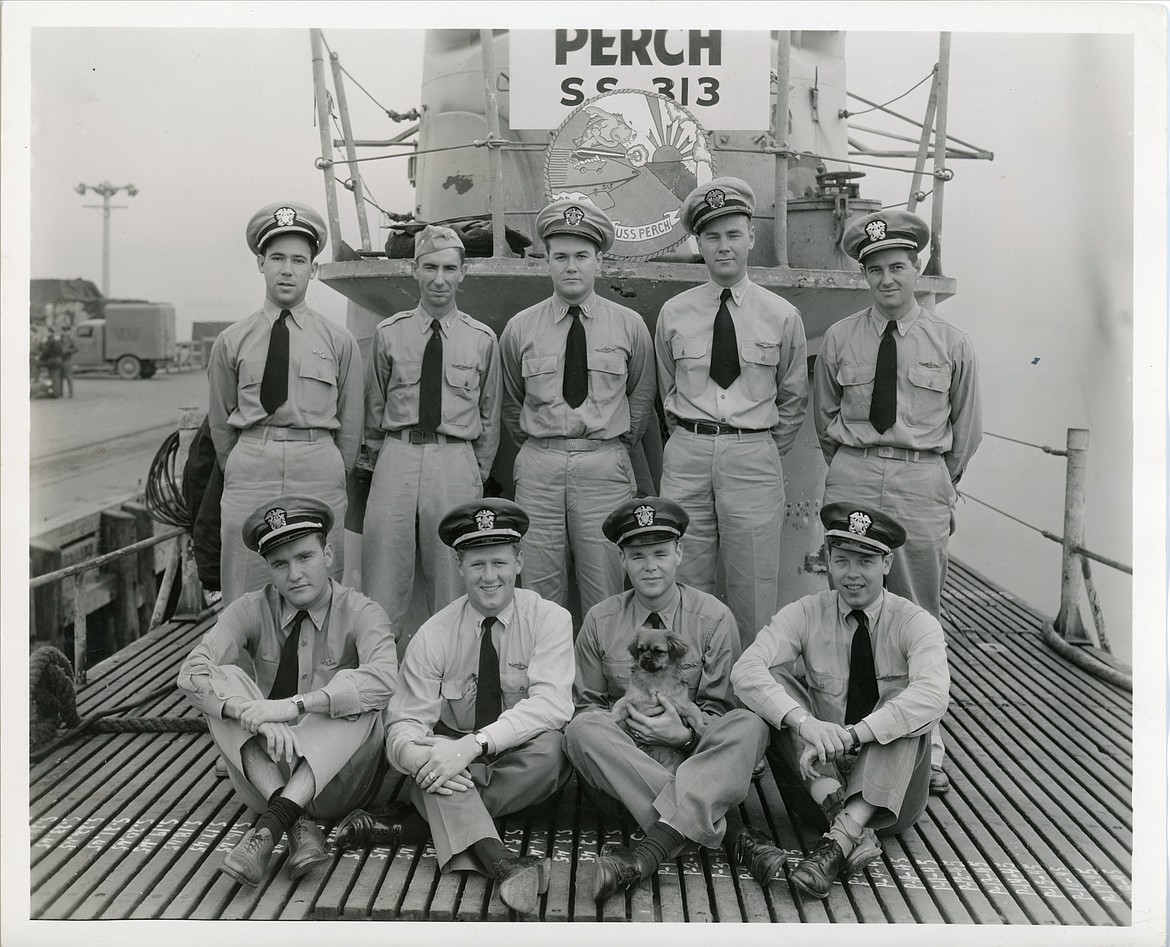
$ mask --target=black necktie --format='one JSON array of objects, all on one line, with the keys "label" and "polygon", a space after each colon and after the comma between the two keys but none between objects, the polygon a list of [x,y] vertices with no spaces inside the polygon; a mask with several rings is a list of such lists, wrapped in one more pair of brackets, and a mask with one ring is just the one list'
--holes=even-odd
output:
[{"label": "black necktie", "polygon": [[282,648],[280,660],[273,684],[268,697],[273,700],[290,697],[297,693],[298,673],[298,644],[300,636],[301,623],[309,616],[306,610],[299,610],[292,621],[289,634]]},{"label": "black necktie", "polygon": [[654,629],[660,629],[664,628],[664,624],[659,613],[655,612],[650,612],[647,619],[647,624]]},{"label": "black necktie", "polygon": [[282,310],[272,326],[266,362],[262,379],[260,396],[261,404],[268,415],[272,414],[287,401],[288,391],[289,357],[289,331],[285,319],[291,315],[290,310]]},{"label": "black necktie", "polygon": [[888,320],[878,351],[875,378],[871,402],[870,423],[879,433],[883,433],[895,423],[897,412],[897,363],[896,320]]},{"label": "black necktie", "polygon": [[878,692],[872,645],[870,637],[867,616],[862,610],[854,609],[850,613],[857,623],[852,642],[845,719],[846,724],[856,723],[872,711],[878,700]]},{"label": "black necktie", "polygon": [[588,389],[588,375],[585,331],[580,319],[581,311],[580,306],[569,306],[568,313],[572,320],[566,342],[562,391],[564,399],[570,407],[576,408],[585,400]]},{"label": "black necktie", "polygon": [[482,623],[475,709],[475,729],[479,730],[495,721],[501,713],[501,696],[499,670],[499,658],[492,639],[491,631],[496,618],[485,618]]},{"label": "black necktie", "polygon": [[432,334],[425,347],[422,364],[419,411],[419,426],[424,432],[435,433],[441,421],[442,378],[443,370],[443,343],[439,321],[432,318]]},{"label": "black necktie", "polygon": [[719,387],[726,389],[739,377],[741,371],[739,359],[736,331],[728,306],[728,301],[731,297],[731,288],[724,288],[721,293],[719,307],[715,316],[710,370],[709,374]]}]

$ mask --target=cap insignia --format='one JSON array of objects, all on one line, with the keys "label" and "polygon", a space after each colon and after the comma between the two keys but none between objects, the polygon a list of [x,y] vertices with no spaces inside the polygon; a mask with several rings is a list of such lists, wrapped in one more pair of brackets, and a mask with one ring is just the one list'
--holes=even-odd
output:
[{"label": "cap insignia", "polygon": [[277,209],[273,215],[278,225],[282,227],[286,227],[290,226],[296,221],[297,217],[296,211],[290,207],[285,206]]},{"label": "cap insignia", "polygon": [[860,536],[865,536],[872,523],[871,517],[862,512],[852,512],[849,517],[849,531]]},{"label": "cap insignia", "polygon": [[870,222],[864,229],[872,243],[886,238],[887,226],[885,222],[879,219]]},{"label": "cap insignia", "polygon": [[722,189],[714,188],[705,193],[705,201],[710,208],[715,209],[722,207],[726,200],[726,194]]},{"label": "cap insignia", "polygon": [[570,206],[565,209],[563,213],[563,220],[570,226],[575,227],[580,225],[584,219],[585,215],[583,210],[577,206]]},{"label": "cap insignia", "polygon": [[634,510],[634,514],[639,527],[646,527],[654,524],[655,512],[651,506],[643,505],[638,507]]},{"label": "cap insignia", "polygon": [[477,526],[480,530],[492,530],[495,526],[496,514],[493,510],[484,509],[479,511],[475,515],[475,519]]},{"label": "cap insignia", "polygon": [[266,513],[265,519],[271,530],[281,529],[287,525],[286,515],[286,510],[282,508],[273,508]]}]

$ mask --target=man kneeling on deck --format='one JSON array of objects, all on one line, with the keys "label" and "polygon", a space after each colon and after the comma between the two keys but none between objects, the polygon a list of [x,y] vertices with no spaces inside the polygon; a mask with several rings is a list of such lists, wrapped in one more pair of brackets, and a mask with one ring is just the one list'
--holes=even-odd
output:
[{"label": "man kneeling on deck", "polygon": [[503,904],[522,914],[534,912],[550,878],[551,860],[537,856],[517,856],[503,845],[493,818],[522,810],[551,796],[567,781],[571,771],[562,749],[562,729],[572,713],[573,650],[571,616],[567,610],[515,585],[524,561],[518,544],[528,527],[528,515],[517,504],[501,499],[480,499],[455,507],[439,522],[439,538],[454,550],[467,593],[433,615],[411,639],[403,659],[400,686],[390,706],[386,750],[391,765],[412,778],[411,805],[395,802],[384,816],[355,811],[338,827],[338,847],[423,843],[432,836],[441,870],[479,870],[493,878]]},{"label": "man kneeling on deck", "polygon": [[[738,698],[773,727],[773,748],[784,761],[792,778],[777,780],[788,804],[818,828],[829,828],[814,850],[790,873],[791,880],[803,893],[824,899],[837,877],[859,870],[881,855],[875,832],[894,836],[913,824],[923,813],[930,794],[930,732],[946,710],[950,682],[941,624],[923,608],[882,588],[896,549],[905,541],[905,530],[888,515],[847,503],[833,503],[822,507],[829,571],[836,589],[809,595],[783,608],[761,632],[732,669],[732,681]],[[761,831],[746,827],[737,835],[737,857],[762,885],[779,876],[786,857]],[[792,674],[796,658],[803,658],[808,688]]]},{"label": "man kneeling on deck", "polygon": [[675,859],[687,845],[719,846],[726,830],[725,813],[747,797],[753,769],[767,747],[769,729],[754,713],[736,708],[728,676],[740,642],[731,610],[712,595],[674,581],[683,554],[680,542],[690,519],[679,503],[655,497],[628,500],[609,515],[602,526],[606,538],[615,543],[632,588],[595,605],[587,615],[576,643],[575,717],[566,730],[566,751],[584,784],[620,801],[648,834],[634,849],[607,850],[597,861],[592,896],[599,901],[635,887],[656,873],[661,862]]},{"label": "man kneeling on deck", "polygon": [[[308,496],[286,495],[263,505],[249,516],[242,529],[245,544],[267,560],[270,583],[233,601],[182,665],[177,684],[206,717],[212,739],[225,758],[231,782],[250,808],[262,814],[225,859],[220,869],[238,882],[256,886],[263,878],[276,844],[287,830],[290,853],[286,866],[294,879],[328,859],[321,830],[311,818],[335,819],[368,802],[379,788],[386,771],[381,751],[383,732],[381,716],[394,690],[397,673],[395,639],[385,612],[374,602],[328,577],[334,553],[326,538],[334,520],[329,505]],[[237,665],[249,657],[253,675]]]}]

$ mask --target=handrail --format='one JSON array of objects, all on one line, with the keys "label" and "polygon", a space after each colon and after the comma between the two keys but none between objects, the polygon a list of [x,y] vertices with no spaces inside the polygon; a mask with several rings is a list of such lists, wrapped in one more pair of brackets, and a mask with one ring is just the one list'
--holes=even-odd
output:
[{"label": "handrail", "polygon": [[49,585],[66,578],[87,572],[177,537],[188,531],[182,527],[176,527],[172,529],[121,548],[63,568],[31,578],[29,585],[30,591]]}]

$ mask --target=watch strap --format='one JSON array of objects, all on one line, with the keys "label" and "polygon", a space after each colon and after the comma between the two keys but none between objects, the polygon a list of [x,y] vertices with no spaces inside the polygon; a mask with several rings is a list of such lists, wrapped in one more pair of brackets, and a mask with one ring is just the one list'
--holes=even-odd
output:
[{"label": "watch strap", "polygon": [[303,696],[300,694],[296,694],[290,698],[294,703],[299,714],[303,716],[306,712],[306,709]]}]

